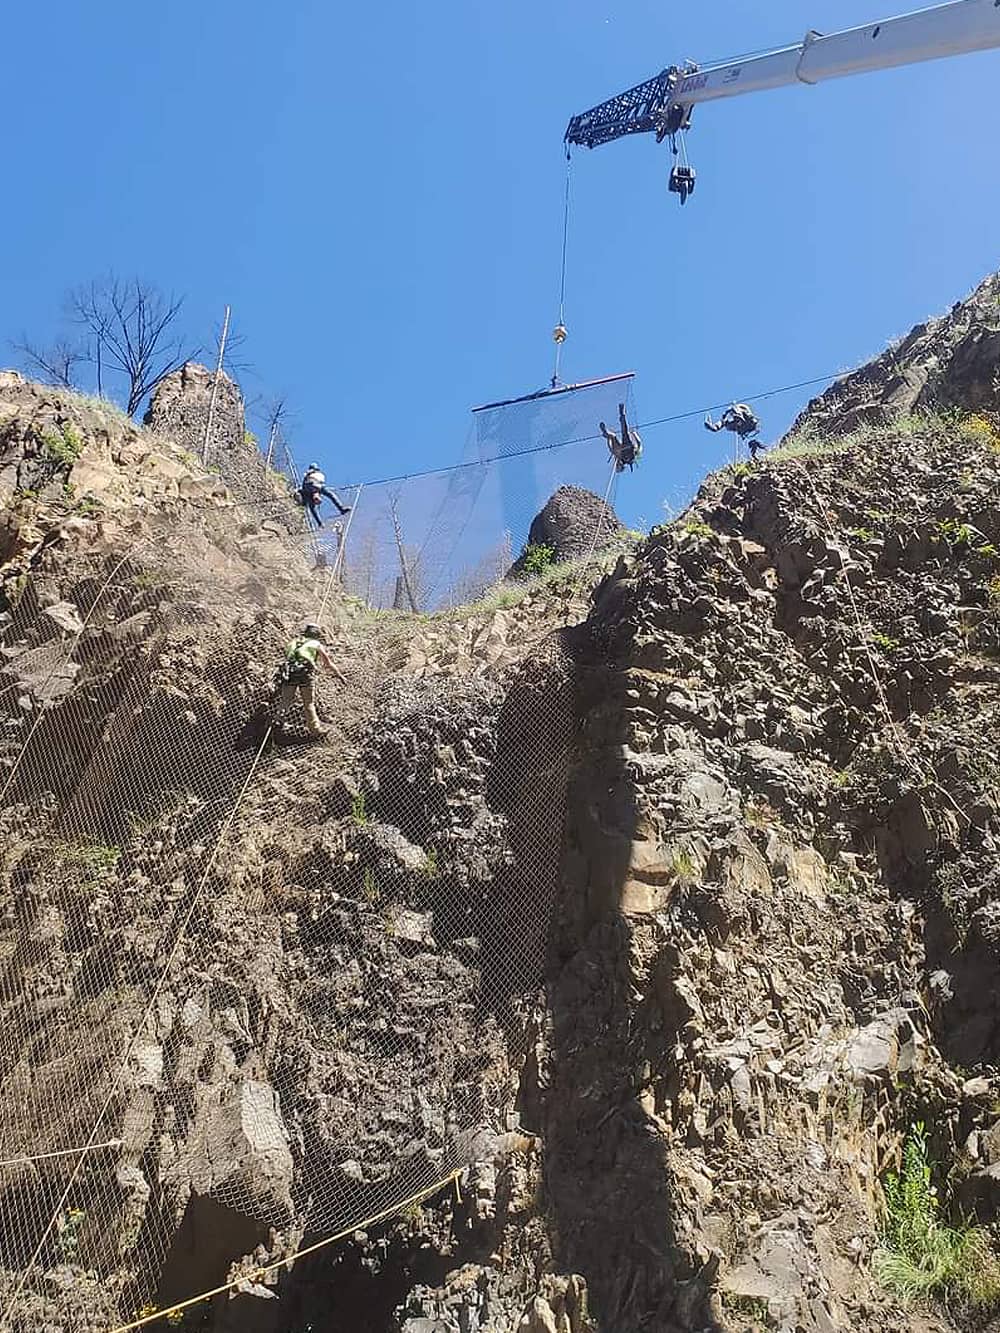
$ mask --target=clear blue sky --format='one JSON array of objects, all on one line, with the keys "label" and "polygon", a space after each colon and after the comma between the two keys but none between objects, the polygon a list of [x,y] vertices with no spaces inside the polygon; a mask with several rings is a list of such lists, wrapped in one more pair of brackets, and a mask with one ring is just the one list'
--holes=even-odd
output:
[{"label": "clear blue sky", "polygon": [[[168,4],[53,2],[43,28],[32,6],[15,6],[5,17],[4,209],[0,210],[0,334],[45,336],[55,324],[65,288],[108,269],[142,274],[187,297],[186,324],[204,338],[230,301],[256,371],[248,391],[285,391],[297,410],[296,453],[320,457],[333,477],[350,479],[448,463],[461,454],[472,404],[540,387],[550,374],[563,186],[562,134],[569,116],[687,56],[703,62],[797,39],[810,26],[826,31],[906,9],[898,0],[721,0],[687,7],[661,0],[571,0],[354,4],[181,0]],[[689,149],[700,176],[696,195],[683,211],[665,192],[668,152],[646,136],[575,154],[567,316],[566,379],[635,369],[640,416],[654,418],[853,365],[924,316],[944,308],[1000,263],[999,52],[708,105],[697,111]],[[623,513],[648,517],[721,457],[724,445],[695,422],[648,432],[646,463],[618,492]],[[766,437],[779,433],[807,394],[781,397],[763,410]]]}]

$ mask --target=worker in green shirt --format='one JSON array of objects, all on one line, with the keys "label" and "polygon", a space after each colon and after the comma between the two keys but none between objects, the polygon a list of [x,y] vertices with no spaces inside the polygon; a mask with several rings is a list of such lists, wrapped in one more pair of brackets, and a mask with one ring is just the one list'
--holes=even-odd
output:
[{"label": "worker in green shirt", "polygon": [[324,646],[320,627],[313,622],[307,622],[303,626],[300,634],[288,643],[285,657],[277,676],[277,698],[275,710],[275,723],[280,727],[298,699],[301,703],[307,729],[311,737],[320,738],[327,734],[316,712],[314,686],[316,668],[319,663],[328,669],[341,683],[346,685],[345,678],[335,665]]}]

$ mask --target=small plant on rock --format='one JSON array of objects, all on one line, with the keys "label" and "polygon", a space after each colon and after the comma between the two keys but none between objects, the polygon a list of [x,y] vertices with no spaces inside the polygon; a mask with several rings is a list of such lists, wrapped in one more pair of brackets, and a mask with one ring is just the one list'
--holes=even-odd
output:
[{"label": "small plant on rock", "polygon": [[44,455],[49,461],[60,467],[70,467],[80,456],[84,443],[82,436],[71,424],[66,424],[57,429],[47,429],[42,431],[40,437]]},{"label": "small plant on rock", "polygon": [[65,1212],[60,1214],[56,1226],[57,1246],[63,1262],[70,1263],[75,1261],[79,1247],[79,1233],[86,1216],[85,1210],[72,1207]]},{"label": "small plant on rock", "polygon": [[671,860],[673,872],[679,879],[690,882],[696,880],[698,876],[697,868],[694,858],[689,849],[681,847],[674,849]]},{"label": "small plant on rock", "polygon": [[874,646],[885,652],[890,653],[896,650],[900,647],[900,641],[892,637],[881,632],[874,632],[871,637],[871,641]]},{"label": "small plant on rock", "polygon": [[540,576],[554,563],[555,555],[555,549],[552,545],[545,543],[528,543],[523,552],[524,571],[531,576]]},{"label": "small plant on rock", "polygon": [[98,843],[66,842],[53,844],[53,852],[61,863],[76,870],[83,884],[95,884],[111,878],[115,875],[121,854],[120,848]]},{"label": "small plant on rock", "polygon": [[972,525],[952,518],[948,518],[940,521],[934,526],[938,539],[952,549],[967,548],[972,546],[976,536],[983,536]]},{"label": "small plant on rock", "polygon": [[996,1305],[1000,1298],[1000,1263],[991,1247],[987,1230],[975,1226],[951,1227],[942,1222],[940,1201],[934,1183],[924,1122],[915,1123],[904,1144],[901,1170],[887,1174],[884,1184],[886,1210],[882,1244],[874,1256],[874,1268],[879,1279],[906,1303],[934,1296],[957,1301],[980,1310]]},{"label": "small plant on rock", "polygon": [[1000,432],[994,424],[986,417],[980,414],[973,413],[965,417],[958,422],[958,430],[961,437],[984,446],[996,452],[1000,452]]},{"label": "small plant on rock", "polygon": [[368,812],[366,806],[366,798],[363,791],[359,791],[353,796],[352,801],[351,817],[356,826],[361,827],[371,824],[373,822],[371,816]]},{"label": "small plant on rock", "polygon": [[365,899],[369,904],[378,904],[381,900],[381,893],[375,879],[374,873],[370,867],[366,867],[363,873],[362,882],[362,892]]},{"label": "small plant on rock", "polygon": [[682,530],[685,534],[695,536],[702,538],[710,538],[714,535],[714,531],[705,521],[698,519],[687,519],[682,526]]}]

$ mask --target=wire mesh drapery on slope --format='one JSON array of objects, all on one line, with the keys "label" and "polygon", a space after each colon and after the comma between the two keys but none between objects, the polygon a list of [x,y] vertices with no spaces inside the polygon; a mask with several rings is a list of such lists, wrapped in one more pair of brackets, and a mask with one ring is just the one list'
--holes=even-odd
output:
[{"label": "wire mesh drapery on slope", "polygon": [[[482,1152],[482,1135],[504,1130],[533,992],[539,983],[557,869],[569,722],[569,669],[542,625],[497,662],[498,613],[487,607],[430,626],[477,658],[474,673],[443,650],[436,675],[413,667],[414,620],[375,616],[331,590],[330,568],[313,566],[313,541],[268,528],[247,509],[213,536],[176,518],[153,524],[128,555],[101,540],[47,553],[9,625],[0,684],[0,947],[0,1300],[5,1328],[23,1333],[54,1320],[68,1333],[112,1327],[149,1303],[179,1299],[225,1278],[180,1257],[179,1236],[205,1203],[245,1222],[232,1228],[248,1251],[342,1228],[404,1200]],[[307,750],[263,742],[267,724],[258,706],[292,627],[319,608],[346,684],[318,681],[318,706],[332,733],[329,744]],[[480,495],[493,484],[490,512],[522,541],[534,509],[559,482],[595,480],[600,494],[609,470],[606,450],[594,442],[481,464]],[[459,487],[449,493],[476,534],[467,541],[439,517],[445,484],[422,537],[426,567],[457,601],[462,568],[446,541],[478,560],[505,545]],[[504,451],[507,439],[493,432],[474,447]],[[409,513],[406,487],[393,499],[402,527]],[[615,417],[617,387],[600,414]]]}]

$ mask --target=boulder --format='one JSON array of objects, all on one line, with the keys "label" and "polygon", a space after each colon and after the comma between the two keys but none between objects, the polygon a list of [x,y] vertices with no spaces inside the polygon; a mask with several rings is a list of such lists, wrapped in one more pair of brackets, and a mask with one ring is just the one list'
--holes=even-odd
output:
[{"label": "boulder", "polygon": [[527,548],[546,546],[552,550],[552,563],[584,559],[592,551],[604,549],[623,528],[613,509],[594,493],[576,486],[561,486],[550,498],[531,523],[525,550],[512,566],[506,577],[512,579],[526,577]]}]

